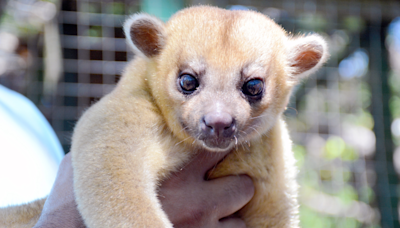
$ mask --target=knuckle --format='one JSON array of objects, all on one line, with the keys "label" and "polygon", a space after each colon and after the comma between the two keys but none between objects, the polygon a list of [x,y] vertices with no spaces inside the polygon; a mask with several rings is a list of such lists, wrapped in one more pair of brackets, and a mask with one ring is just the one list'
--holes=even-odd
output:
[{"label": "knuckle", "polygon": [[244,190],[245,195],[251,198],[252,198],[255,192],[255,189],[254,184],[252,180],[249,176],[243,174],[241,182],[243,187],[243,192]]},{"label": "knuckle", "polygon": [[193,205],[184,212],[181,217],[180,224],[180,225],[184,225],[188,227],[194,227],[200,224],[204,224],[205,222],[209,220],[210,214],[212,210],[209,203],[208,203],[203,202],[196,205]]},{"label": "knuckle", "polygon": [[221,223],[222,227],[237,228],[245,228],[247,227],[245,223],[242,219],[235,217],[229,217],[231,218],[226,218],[221,221]]},{"label": "knuckle", "polygon": [[238,218],[236,218],[235,221],[236,225],[235,223],[235,227],[240,228],[246,228],[246,225],[244,221]]},{"label": "knuckle", "polygon": [[190,211],[189,212],[187,216],[187,219],[191,221],[202,221],[204,218],[206,213],[204,209],[201,207],[197,207],[199,208],[195,208]]},{"label": "knuckle", "polygon": [[254,185],[252,180],[249,176],[245,175],[242,175],[237,177],[235,181],[231,182],[231,184],[227,185],[225,189],[227,194],[231,197],[235,197],[242,196],[240,197],[251,199],[254,194],[255,188],[254,190]]}]

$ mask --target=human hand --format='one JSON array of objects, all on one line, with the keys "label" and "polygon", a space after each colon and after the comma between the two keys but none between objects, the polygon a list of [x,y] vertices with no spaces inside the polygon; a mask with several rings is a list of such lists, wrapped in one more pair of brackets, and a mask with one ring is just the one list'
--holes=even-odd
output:
[{"label": "human hand", "polygon": [[[166,180],[162,184],[159,193],[159,198],[163,208],[170,220],[176,228],[193,227],[229,227],[233,228],[240,227],[246,227],[241,219],[233,217],[228,217],[241,208],[251,199],[254,193],[254,187],[252,181],[248,176],[244,175],[223,177],[208,181],[204,180],[207,171],[214,167],[227,153],[212,153],[204,152],[195,156],[189,164],[183,167],[181,171],[174,173]],[[61,228],[81,228],[85,227],[84,223],[77,209],[73,191],[73,175],[70,154],[67,154],[61,162],[55,183],[51,192],[45,204],[40,218],[34,228],[60,227]]]},{"label": "human hand", "polygon": [[44,205],[42,213],[37,223],[33,228],[51,228],[55,227],[64,228],[84,228],[85,226],[80,214],[79,214],[75,200],[73,189],[73,172],[71,162],[71,157],[68,153],[63,159],[60,165],[55,182],[51,191]]},{"label": "human hand", "polygon": [[246,227],[243,220],[232,215],[250,201],[254,194],[254,186],[251,178],[246,175],[230,176],[223,177],[211,180],[205,180],[206,173],[216,165],[227,153],[215,153],[203,152],[196,155],[189,164],[182,168],[179,172],[171,174],[171,176],[161,184],[158,196],[164,210],[175,228],[183,228],[187,227],[194,228],[201,227],[214,228],[221,227],[238,228]]}]

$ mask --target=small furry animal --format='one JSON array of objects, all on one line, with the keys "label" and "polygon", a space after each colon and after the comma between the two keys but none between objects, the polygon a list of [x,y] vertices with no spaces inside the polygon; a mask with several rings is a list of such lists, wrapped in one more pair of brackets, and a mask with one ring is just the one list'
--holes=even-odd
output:
[{"label": "small furry animal", "polygon": [[165,24],[157,18],[144,14],[136,14],[126,21],[124,29],[129,44],[135,52],[135,57],[126,68],[120,81],[114,90],[85,112],[78,122],[73,135],[71,152],[74,172],[74,186],[78,208],[88,227],[173,227],[157,198],[157,190],[160,182],[188,162],[196,153],[232,151],[210,174],[210,178],[239,174],[248,174],[256,185],[254,198],[238,213],[249,228],[268,227],[299,227],[295,160],[291,150],[291,141],[281,114],[287,105],[292,88],[302,79],[314,72],[327,60],[328,55],[326,42],[320,35],[291,36],[265,15],[250,11],[232,11],[206,6],[188,8],[178,12]]}]

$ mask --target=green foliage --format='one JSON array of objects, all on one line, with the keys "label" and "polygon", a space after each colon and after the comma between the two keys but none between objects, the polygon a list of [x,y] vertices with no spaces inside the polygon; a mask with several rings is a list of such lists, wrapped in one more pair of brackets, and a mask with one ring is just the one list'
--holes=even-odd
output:
[{"label": "green foliage", "polygon": [[361,226],[361,225],[357,220],[349,218],[341,218],[340,220],[339,218],[336,224],[336,227],[351,228],[357,228]]},{"label": "green foliage", "polygon": [[315,211],[305,206],[301,206],[300,209],[300,227],[321,228],[334,228],[334,219],[330,217],[322,215],[322,214]]},{"label": "green foliage", "polygon": [[[311,209],[305,206],[301,206],[300,209],[300,227],[319,228],[356,228],[361,227],[361,225],[356,219],[350,218],[340,218],[328,216]],[[367,227],[374,228],[379,228],[379,226],[375,225],[371,225]]]},{"label": "green foliage", "polygon": [[339,158],[346,161],[352,161],[358,159],[358,155],[355,150],[355,149],[345,143],[345,142],[341,137],[335,136],[331,136],[327,141],[324,150],[324,155],[326,159],[331,160],[338,158]]},{"label": "green foliage", "polygon": [[361,101],[361,106],[364,110],[368,108],[371,104],[371,100],[372,96],[369,84],[368,83],[364,81],[360,81],[359,84],[358,93],[359,91],[359,98]]},{"label": "green foliage", "polygon": [[17,36],[24,37],[29,37],[35,35],[40,32],[42,28],[39,26],[35,24],[27,23],[22,23],[16,19],[6,11],[7,12],[4,12],[0,19],[0,25],[2,26],[2,30],[3,30],[16,34]]},{"label": "green foliage", "polygon": [[348,205],[352,202],[356,200],[358,200],[358,194],[356,190],[350,185],[345,185],[339,192],[337,195],[344,204]]},{"label": "green foliage", "polygon": [[111,8],[110,12],[113,14],[120,15],[124,15],[125,13],[125,4],[121,2],[112,2],[114,3],[110,4]]},{"label": "green foliage", "polygon": [[372,203],[375,199],[375,193],[373,189],[371,187],[367,186],[364,186],[360,188],[359,193],[359,200],[363,202],[368,204]]},{"label": "green foliage", "polygon": [[300,16],[299,21],[300,27],[306,29],[306,30],[319,31],[324,31],[327,26],[327,22],[326,18],[321,15],[312,13],[305,13]]},{"label": "green foliage", "polygon": [[333,174],[331,170],[329,170],[323,169],[319,171],[320,177],[320,179],[325,181],[332,180]]},{"label": "green foliage", "polygon": [[393,118],[397,118],[400,117],[400,96],[396,95],[392,95],[389,101],[389,108]]},{"label": "green foliage", "polygon": [[365,29],[366,25],[365,20],[364,22],[363,18],[355,16],[346,16],[343,21],[343,25],[348,31],[356,33],[360,33],[361,32]]},{"label": "green foliage", "polygon": [[365,227],[368,228],[381,228],[381,226],[377,224],[372,224],[368,226]]},{"label": "green foliage", "polygon": [[48,2],[56,4],[59,4],[57,3],[61,1],[57,0],[42,0],[40,1]]},{"label": "green foliage", "polygon": [[293,150],[296,161],[296,166],[300,168],[303,167],[306,154],[306,148],[305,150],[304,146],[298,145],[293,145]]},{"label": "green foliage", "polygon": [[345,168],[343,168],[342,171],[342,175],[343,181],[347,182],[350,181],[351,177],[352,177],[352,173],[349,169]]},{"label": "green foliage", "polygon": [[352,176],[352,174],[350,170],[345,168],[342,168],[340,169],[336,167],[327,167],[324,169],[319,170],[319,175],[321,180],[326,181],[334,181],[335,178],[339,178],[344,181],[346,182],[350,180]]},{"label": "green foliage", "polygon": [[389,75],[388,83],[392,93],[395,94],[400,95],[400,76],[398,75],[393,71],[391,71]]},{"label": "green foliage", "polygon": [[100,26],[90,26],[88,31],[88,35],[92,37],[102,37],[102,27]]},{"label": "green foliage", "polygon": [[361,110],[357,113],[353,114],[349,114],[345,116],[345,122],[355,125],[364,127],[370,130],[372,130],[374,126],[374,121],[373,117],[370,112],[364,111],[365,110]]},{"label": "green foliage", "polygon": [[[372,96],[371,89],[366,79],[368,74],[360,77],[346,80],[336,79],[336,74],[328,67],[326,75],[314,83],[305,84],[298,89],[299,100],[295,103],[299,114],[288,123],[298,132],[307,132],[307,139],[302,141],[307,143],[313,151],[306,151],[305,147],[296,145],[292,148],[301,170],[299,177],[302,194],[312,198],[315,193],[321,193],[321,197],[325,196],[344,207],[348,207],[357,200],[372,205],[376,205],[374,191],[365,179],[361,180],[360,175],[366,175],[366,169],[356,170],[359,166],[358,161],[366,158],[360,156],[356,148],[346,142],[340,133],[343,126],[358,127],[374,130],[374,119],[370,112]],[[330,26],[337,26],[331,24],[327,16],[316,13],[302,13],[300,17],[295,31],[318,31],[330,38],[329,42],[331,57],[330,63],[335,65],[335,61],[339,62],[352,51],[348,47],[354,48],[354,39],[359,39],[358,35],[366,30],[366,21],[360,16],[344,16],[339,19],[341,24],[334,32],[330,31]],[[312,203],[305,201],[300,207],[301,227],[320,228],[356,228],[360,227],[367,228],[377,228],[381,226],[374,224],[363,224],[351,215],[340,212],[334,215],[328,213],[335,213],[331,211],[325,211],[321,208],[314,208]],[[390,101],[391,109],[397,113],[396,117],[400,117],[400,77],[391,78],[390,85],[397,96]],[[321,122],[320,115],[325,117],[327,123]],[[311,115],[316,115],[315,123]],[[332,126],[332,122],[336,123],[340,126]],[[333,89],[339,92],[331,93]],[[353,186],[352,181],[358,182]],[[327,131],[325,125],[329,125]],[[309,200],[305,196],[303,200]],[[332,83],[337,80],[337,84]]]},{"label": "green foliage", "polygon": [[[389,100],[389,108],[391,115],[392,119],[400,118],[400,75],[393,71],[391,71],[389,75],[388,83],[390,88],[391,94],[391,96]],[[397,135],[392,134],[392,138],[394,143],[396,146],[400,146],[400,137],[396,136]]]},{"label": "green foliage", "polygon": [[302,175],[301,184],[302,188],[305,189],[309,188],[314,189],[318,189],[319,185],[319,175],[316,171],[309,169]]},{"label": "green foliage", "polygon": [[354,161],[358,159],[359,158],[357,153],[355,149],[353,147],[346,145],[346,148],[341,157],[342,160],[347,161]]},{"label": "green foliage", "polygon": [[80,9],[85,12],[92,13],[101,13],[101,3],[99,2],[82,2],[78,3],[80,4]]}]

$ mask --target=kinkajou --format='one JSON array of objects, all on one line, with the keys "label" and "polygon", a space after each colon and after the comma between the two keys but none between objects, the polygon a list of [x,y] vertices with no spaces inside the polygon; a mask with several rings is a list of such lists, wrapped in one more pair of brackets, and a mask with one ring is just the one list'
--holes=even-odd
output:
[{"label": "kinkajou", "polygon": [[202,6],[188,8],[178,12],[165,24],[160,20],[146,14],[135,14],[125,22],[124,29],[129,45],[134,51],[135,57],[127,66],[120,81],[114,90],[86,111],[79,121],[74,132],[71,151],[75,178],[74,185],[78,208],[88,227],[156,227],[169,228],[173,226],[164,212],[157,197],[157,187],[162,180],[185,164],[195,153],[232,151],[211,174],[211,178],[235,174],[247,174],[253,179],[255,186],[255,196],[239,213],[249,228],[268,227],[299,227],[295,160],[291,150],[291,141],[281,114],[287,105],[292,88],[302,79],[314,72],[328,59],[327,43],[318,35],[291,36],[265,15],[250,11],[231,11],[212,7]]}]

